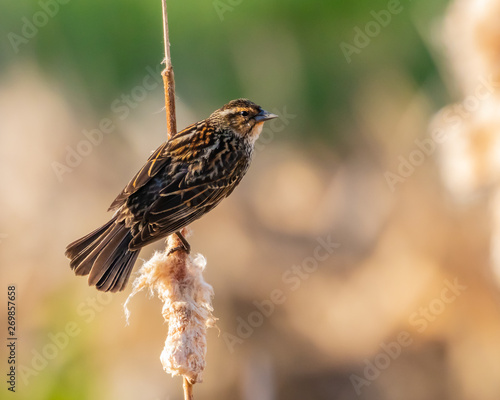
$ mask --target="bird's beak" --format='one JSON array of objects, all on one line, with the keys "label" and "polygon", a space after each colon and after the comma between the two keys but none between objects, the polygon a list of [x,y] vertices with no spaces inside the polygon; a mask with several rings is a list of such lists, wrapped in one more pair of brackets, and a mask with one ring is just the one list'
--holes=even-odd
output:
[{"label": "bird's beak", "polygon": [[270,113],[265,110],[261,110],[257,116],[255,117],[255,121],[257,122],[261,122],[276,118],[278,118],[278,115]]}]

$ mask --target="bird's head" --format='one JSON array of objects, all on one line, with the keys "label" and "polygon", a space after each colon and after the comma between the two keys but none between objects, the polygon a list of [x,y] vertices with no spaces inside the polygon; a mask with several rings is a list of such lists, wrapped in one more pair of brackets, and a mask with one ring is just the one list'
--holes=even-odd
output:
[{"label": "bird's head", "polygon": [[253,143],[259,136],[262,130],[263,125],[265,121],[278,117],[277,115],[270,113],[263,109],[258,105],[246,99],[238,99],[231,101],[213,113],[210,117],[220,128],[230,130],[239,136]]}]

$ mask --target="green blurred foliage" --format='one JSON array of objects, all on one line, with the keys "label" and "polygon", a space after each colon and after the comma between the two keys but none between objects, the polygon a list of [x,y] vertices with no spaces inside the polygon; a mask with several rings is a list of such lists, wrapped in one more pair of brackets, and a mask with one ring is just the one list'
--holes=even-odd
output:
[{"label": "green blurred foliage", "polygon": [[[340,48],[342,42],[352,43],[356,26],[362,28],[374,18],[369,12],[387,9],[388,1],[321,1],[313,3],[295,0],[255,1],[222,0],[218,1],[170,1],[168,5],[173,60],[178,94],[185,103],[205,114],[232,98],[250,97],[268,107],[286,105],[287,109],[298,115],[293,131],[304,139],[314,136],[333,144],[356,129],[335,129],[335,120],[343,127],[352,126],[350,94],[366,78],[388,69],[403,71],[419,85],[437,73],[435,66],[415,27],[415,18],[425,21],[440,13],[447,1],[421,0],[417,3],[401,1],[402,12],[392,19],[360,54],[354,54],[351,64],[347,62]],[[96,109],[108,109],[112,100],[141,81],[146,66],[157,66],[163,57],[161,2],[73,0],[59,7],[58,11],[29,43],[20,45],[18,54],[14,52],[7,36],[10,31],[19,34],[26,18],[31,21],[43,4],[56,0],[24,1],[3,0],[0,22],[3,31],[1,67],[26,58],[36,59],[47,73],[87,96]],[[247,65],[254,73],[249,74],[244,70]]]}]

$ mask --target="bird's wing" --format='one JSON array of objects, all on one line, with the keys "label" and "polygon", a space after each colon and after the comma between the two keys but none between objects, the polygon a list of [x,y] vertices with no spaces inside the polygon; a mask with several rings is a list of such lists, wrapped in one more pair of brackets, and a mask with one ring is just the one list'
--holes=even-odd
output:
[{"label": "bird's wing", "polygon": [[126,202],[127,198],[146,184],[153,176],[157,174],[160,169],[168,164],[170,159],[169,150],[173,142],[185,141],[196,132],[197,124],[194,124],[179,132],[171,139],[163,144],[154,151],[143,166],[115,199],[107,211],[115,210],[122,206]]},{"label": "bird's wing", "polygon": [[[169,235],[183,228],[192,222],[200,218],[207,212],[218,204],[222,199],[226,197],[226,192],[221,189],[216,190],[211,189],[192,195],[200,203],[195,208],[185,203],[180,204],[177,206],[171,206],[167,209],[157,210],[157,207],[161,208],[163,203],[162,199],[157,200],[154,205],[144,218],[144,223],[140,223],[141,229],[134,237],[129,246],[130,250],[135,250]],[[176,199],[170,198],[171,202],[175,202],[179,196]]]},{"label": "bird's wing", "polygon": [[153,202],[138,225],[140,230],[135,235],[129,247],[132,250],[140,248],[163,237],[167,236],[183,228],[209,211],[232,192],[241,179],[248,165],[248,159],[246,154],[233,150],[227,150],[224,154],[219,151],[213,151],[213,157],[204,160],[204,165],[200,160],[200,166],[192,165],[186,174],[175,184],[168,185],[160,191],[159,198]]}]

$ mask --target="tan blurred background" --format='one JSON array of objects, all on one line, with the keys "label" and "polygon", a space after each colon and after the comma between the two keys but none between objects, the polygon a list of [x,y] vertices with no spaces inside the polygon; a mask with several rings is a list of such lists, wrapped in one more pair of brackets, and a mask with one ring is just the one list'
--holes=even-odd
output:
[{"label": "tan blurred background", "polygon": [[[193,225],[192,248],[208,259],[205,278],[215,289],[214,305],[220,331],[210,329],[204,383],[195,386],[195,399],[492,400],[500,399],[500,135],[500,0],[493,0],[340,2],[224,1],[207,2],[169,2],[172,54],[176,79],[179,129],[203,118],[232,98],[247,97],[282,117],[263,131],[251,170],[235,193],[207,216]],[[161,315],[161,302],[142,293],[132,300],[130,325],[126,326],[122,306],[129,292],[104,296],[71,273],[63,248],[71,241],[107,221],[109,204],[149,155],[166,138],[163,93],[157,74],[163,51],[160,2],[74,1],[3,2],[0,23],[2,34],[0,64],[0,176],[2,295],[6,304],[8,284],[17,287],[17,387],[12,397],[23,399],[124,399],[173,400],[182,398],[181,380],[164,374],[159,359],[167,329]],[[159,243],[142,251],[138,266],[163,244]],[[7,373],[7,353],[2,345],[2,372]],[[2,307],[2,328],[8,316]],[[0,397],[8,392],[4,382]]]}]

